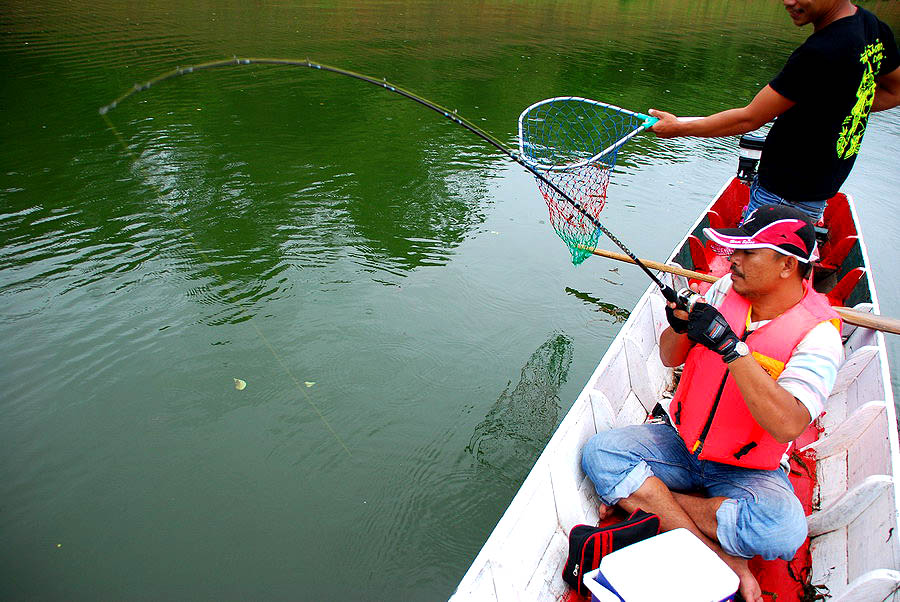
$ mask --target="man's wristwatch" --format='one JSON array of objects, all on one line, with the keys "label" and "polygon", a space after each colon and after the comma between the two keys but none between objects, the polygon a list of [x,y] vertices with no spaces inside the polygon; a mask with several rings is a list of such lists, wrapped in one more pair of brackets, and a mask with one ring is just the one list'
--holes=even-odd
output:
[{"label": "man's wristwatch", "polygon": [[730,352],[723,357],[723,361],[727,364],[739,358],[750,354],[750,350],[747,344],[743,341],[738,341]]}]

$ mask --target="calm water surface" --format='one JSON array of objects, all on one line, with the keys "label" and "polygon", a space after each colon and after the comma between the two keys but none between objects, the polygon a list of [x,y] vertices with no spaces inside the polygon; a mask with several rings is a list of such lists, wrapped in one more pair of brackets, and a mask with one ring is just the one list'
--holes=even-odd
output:
[{"label": "calm water surface", "polygon": [[[434,1],[187,3],[164,0],[141,4],[11,0],[0,12],[0,124],[0,413],[0,599],[28,599],[441,599],[449,595],[648,282],[636,269],[594,258],[576,269],[549,224],[530,175],[468,133],[414,103],[340,76],[294,68],[239,66],[168,81],[125,102],[104,121],[96,110],[132,86],[172,68],[236,55],[311,58],[391,80],[447,106],[512,144],[519,111],[538,99],[563,94],[590,96],[641,111],[653,106],[685,115],[705,114],[749,101],[803,38],[776,1]],[[648,135],[627,146],[612,184],[604,223],[639,255],[662,260],[736,167],[735,139],[659,141]],[[856,169],[845,188],[857,198],[884,313],[900,315],[900,292],[895,267],[900,111],[873,116]],[[866,2],[897,31],[900,27],[897,2]],[[890,342],[897,391],[897,337]]]}]

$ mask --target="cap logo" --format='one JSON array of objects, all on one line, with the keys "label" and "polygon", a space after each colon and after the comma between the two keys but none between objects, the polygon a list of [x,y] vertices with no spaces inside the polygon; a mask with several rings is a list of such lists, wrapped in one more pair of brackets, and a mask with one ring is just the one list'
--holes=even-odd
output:
[{"label": "cap logo", "polygon": [[752,236],[752,239],[761,242],[766,242],[777,245],[790,244],[807,253],[810,252],[806,244],[801,237],[797,234],[806,224],[799,220],[780,220],[765,227]]},{"label": "cap logo", "polygon": [[815,252],[815,239],[811,226],[803,219],[787,218],[771,222],[750,234],[755,225],[748,221],[742,226],[736,229],[729,230],[725,229],[718,231],[712,228],[704,228],[703,232],[707,237],[717,253],[726,254],[735,249],[769,248],[783,254],[791,255],[804,262],[810,261]]}]

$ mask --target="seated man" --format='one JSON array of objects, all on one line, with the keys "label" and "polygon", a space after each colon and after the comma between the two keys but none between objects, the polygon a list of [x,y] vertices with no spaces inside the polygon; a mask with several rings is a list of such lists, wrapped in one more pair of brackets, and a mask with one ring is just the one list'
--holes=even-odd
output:
[{"label": "seated man", "polygon": [[[614,503],[629,512],[639,507],[660,516],[662,530],[686,527],[713,549],[740,577],[740,592],[748,602],[762,601],[760,587],[748,569],[748,557],[791,559],[805,540],[807,528],[803,509],[787,477],[786,456],[791,443],[821,414],[843,356],[838,317],[824,296],[814,291],[806,278],[815,248],[815,234],[807,216],[795,208],[771,205],[758,208],[739,229],[705,230],[706,237],[732,250],[730,274],[721,278],[688,314],[670,304],[666,311],[670,326],[660,336],[660,357],[666,366],[686,365],[668,412],[674,426],[657,422],[600,432],[586,444],[581,461],[602,502],[601,518]],[[709,497],[682,494],[698,491]]]}]

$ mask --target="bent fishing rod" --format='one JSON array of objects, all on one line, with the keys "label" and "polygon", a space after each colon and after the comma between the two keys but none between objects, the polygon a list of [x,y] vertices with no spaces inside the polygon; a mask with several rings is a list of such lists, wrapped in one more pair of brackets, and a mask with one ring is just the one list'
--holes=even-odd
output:
[{"label": "bent fishing rod", "polygon": [[425,106],[472,133],[494,147],[520,165],[559,195],[601,232],[611,240],[656,284],[667,301],[675,303],[682,307],[687,307],[687,299],[679,294],[671,287],[663,283],[653,272],[595,217],[585,210],[584,207],[516,152],[491,135],[458,114],[421,96],[387,81],[345,69],[312,61],[308,57],[304,60],[272,58],[250,58],[234,57],[230,59],[213,61],[186,67],[180,67],[160,75],[144,83],[137,83],[129,90],[108,104],[99,109],[99,113],[104,116],[111,110],[130,97],[167,80],[199,71],[230,66],[257,65],[274,65],[302,67],[329,72],[357,79],[382,88]]}]

